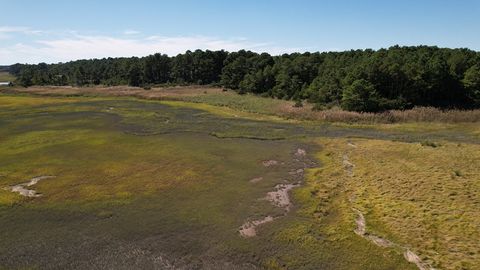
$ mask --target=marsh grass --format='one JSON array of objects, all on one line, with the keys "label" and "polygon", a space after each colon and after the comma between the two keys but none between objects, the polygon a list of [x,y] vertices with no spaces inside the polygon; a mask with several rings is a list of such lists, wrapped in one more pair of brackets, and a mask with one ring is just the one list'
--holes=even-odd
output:
[{"label": "marsh grass", "polygon": [[300,108],[286,103],[281,106],[278,110],[278,114],[290,118],[331,122],[360,123],[372,124],[379,123],[396,123],[419,122],[461,123],[473,123],[480,122],[480,110],[459,110],[453,109],[443,110],[431,107],[416,107],[412,109],[404,110],[391,110],[379,113],[357,112],[346,111],[339,109],[313,110],[311,106],[307,106]]},{"label": "marsh grass", "polygon": [[[293,214],[259,229],[259,236],[254,239],[242,239],[237,230],[246,220],[267,215],[283,215],[282,210],[261,199],[276,185],[284,181],[292,168],[292,154],[300,144],[308,150],[309,143],[292,138],[298,128],[285,124],[222,117],[200,110],[183,106],[169,106],[159,101],[135,100],[131,98],[94,98],[88,97],[62,98],[56,97],[0,96],[0,105],[7,109],[0,112],[0,164],[0,187],[17,184],[39,175],[55,175],[56,178],[43,181],[32,187],[43,196],[29,199],[0,188],[0,266],[7,268],[91,268],[98,265],[108,265],[114,268],[154,268],[163,260],[185,268],[201,267],[208,269],[229,265],[238,269],[250,269],[254,266],[279,265],[312,268],[319,265],[333,265],[340,269],[362,269],[366,266],[394,266],[399,257],[386,257],[379,248],[373,253],[358,246],[356,255],[340,263],[336,262],[337,256],[349,256],[351,240],[327,245],[318,239],[316,220],[303,217],[299,223]],[[263,160],[277,159],[282,165],[267,168],[262,165]],[[298,244],[290,242],[306,232],[314,233],[303,237]],[[260,175],[263,180],[252,185],[249,180]],[[286,136],[286,140],[269,140],[278,135]],[[212,132],[228,136],[217,138]],[[306,252],[309,247],[315,247],[315,252]],[[258,135],[266,138],[258,141]]]},{"label": "marsh grass", "polygon": [[55,96],[61,95],[66,96],[112,96],[121,97],[130,96],[144,99],[173,100],[205,104],[220,107],[229,108],[238,112],[246,112],[264,116],[267,115],[287,119],[303,120],[336,123],[379,124],[404,123],[414,122],[427,123],[480,123],[480,109],[462,110],[451,109],[443,110],[431,107],[417,107],[406,110],[391,110],[379,113],[352,112],[342,110],[337,107],[331,108],[325,108],[304,102],[283,100],[249,94],[240,95],[233,91],[225,91],[220,87],[198,86],[176,86],[154,87],[148,90],[136,87],[120,86],[110,87],[102,86],[82,87],[84,88],[73,87],[36,86],[27,88],[4,88],[2,92],[21,93],[26,93]]},{"label": "marsh grass", "polygon": [[[358,236],[354,233],[355,223],[354,225],[355,216],[351,209],[348,195],[345,191],[349,180],[342,167],[338,163],[337,145],[334,140],[316,140],[323,147],[316,157],[322,165],[318,168],[309,169],[306,176],[304,187],[298,189],[293,192],[295,201],[300,205],[296,212],[295,221],[283,225],[279,231],[274,234],[274,241],[282,247],[286,245],[287,249],[278,251],[275,256],[266,259],[264,264],[267,269],[361,269],[416,269],[414,265],[406,262],[403,258],[401,252],[378,247]],[[309,264],[297,259],[300,254],[304,254],[311,258]],[[366,258],[364,254],[370,254]]]},{"label": "marsh grass", "polygon": [[[34,188],[44,195],[31,200],[0,188],[0,268],[45,268],[55,261],[57,268],[90,268],[94,265],[108,265],[118,268],[132,265],[141,268],[154,268],[153,257],[176,261],[176,266],[213,268],[227,265],[249,270],[254,266],[270,269],[416,269],[406,262],[398,251],[381,248],[353,233],[355,214],[351,210],[351,199],[366,214],[368,230],[411,248],[441,268],[450,269],[470,268],[478,262],[478,232],[473,224],[478,224],[480,149],[473,141],[480,133],[476,124],[407,123],[370,125],[326,124],[285,121],[276,114],[277,106],[286,102],[267,99],[247,95],[238,100],[234,94],[212,92],[196,97],[198,90],[191,90],[194,96],[169,98],[147,97],[133,98],[128,89],[120,95],[113,89],[116,96],[68,91],[76,97],[15,95],[0,95],[0,186],[18,184],[37,175],[56,175],[55,180],[39,182]],[[246,220],[270,214],[281,215],[281,211],[261,198],[288,175],[292,152],[301,145],[309,152],[318,151],[317,144],[323,147],[316,157],[322,165],[307,171],[304,186],[293,191],[294,210],[286,217],[260,227],[258,237],[248,240],[239,237],[238,228]],[[342,156],[346,151],[355,165],[353,177],[347,177],[342,166]],[[261,161],[271,159],[285,162],[283,166],[265,168]],[[350,149],[344,136],[350,136],[357,148]],[[67,262],[72,256],[80,256],[86,260]],[[261,176],[263,180],[252,185],[249,180]],[[23,254],[29,254],[30,260],[23,260]]]},{"label": "marsh grass", "polygon": [[420,143],[409,143],[374,140],[353,140],[357,147],[351,150],[347,145],[347,140],[327,140],[325,151],[331,151],[337,158],[337,166],[341,166],[341,155],[348,153],[350,161],[355,164],[354,175],[346,184],[346,189],[354,201],[354,206],[364,212],[367,222],[367,230],[414,250],[426,261],[439,269],[473,269],[480,264],[480,255],[478,246],[479,232],[476,228],[480,221],[477,217],[480,210],[480,188],[478,180],[480,176],[480,147],[474,144],[460,144],[444,142],[434,147],[425,146]]}]

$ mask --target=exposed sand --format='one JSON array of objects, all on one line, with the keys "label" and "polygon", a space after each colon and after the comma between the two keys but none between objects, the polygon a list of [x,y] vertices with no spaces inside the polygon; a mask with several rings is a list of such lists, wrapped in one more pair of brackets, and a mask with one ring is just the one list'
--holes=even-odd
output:
[{"label": "exposed sand", "polygon": [[[272,221],[288,214],[293,205],[289,196],[289,192],[294,188],[300,186],[304,173],[305,169],[313,166],[316,163],[306,158],[307,153],[304,149],[298,148],[293,154],[293,160],[299,167],[295,168],[288,172],[290,176],[291,180],[298,181],[295,183],[287,183],[277,184],[274,188],[274,190],[267,193],[263,199],[268,201],[276,207],[283,208],[285,214],[275,217],[268,215],[260,219],[245,222],[240,228],[239,232],[241,236],[246,238],[256,236],[256,228],[261,225]],[[285,164],[274,160],[267,160],[262,162],[262,166],[268,167]],[[256,183],[264,179],[261,177],[257,177],[250,180],[251,183]]]},{"label": "exposed sand", "polygon": [[279,162],[275,160],[267,160],[262,162],[263,166],[267,167],[274,166],[279,164]]},{"label": "exposed sand", "polygon": [[289,191],[296,187],[297,187],[301,184],[297,183],[295,184],[280,184],[275,186],[275,190],[273,191],[268,192],[265,198],[265,199],[269,201],[274,205],[281,208],[284,208],[285,212],[289,212],[292,205],[292,204],[289,197]]},{"label": "exposed sand", "polygon": [[28,197],[38,197],[43,196],[35,191],[35,190],[26,188],[34,185],[38,183],[39,181],[51,178],[55,178],[55,176],[40,176],[32,178],[29,182],[27,182],[8,187],[4,189],[7,190],[18,193],[23,196]]},{"label": "exposed sand", "polygon": [[435,269],[426,263],[424,263],[420,257],[411,251],[411,250],[407,249],[404,253],[404,256],[407,261],[413,263],[417,266],[418,269],[423,270],[435,270]]},{"label": "exposed sand", "polygon": [[354,164],[349,161],[349,157],[345,154],[343,157],[342,163],[344,168],[347,173],[348,176],[353,176],[353,170],[355,166]]},{"label": "exposed sand", "polygon": [[267,216],[262,219],[251,221],[247,222],[243,224],[239,231],[241,236],[246,238],[256,236],[256,227],[263,224],[270,222],[272,222],[275,218],[271,216]]},{"label": "exposed sand", "polygon": [[378,246],[385,247],[390,247],[394,245],[391,241],[372,234],[368,234],[366,231],[366,223],[364,215],[357,209],[352,209],[357,213],[357,217],[355,221],[355,222],[357,226],[354,230],[355,233],[369,240]]},{"label": "exposed sand", "polygon": [[295,156],[298,157],[305,157],[306,155],[306,151],[304,149],[298,148],[296,152],[295,151]]},{"label": "exposed sand", "polygon": [[[284,209],[283,217],[289,212],[292,206],[289,196],[289,191],[295,187],[299,186],[301,184],[297,183],[298,184],[280,184],[275,186],[275,190],[267,193],[266,197],[264,199],[269,201],[276,206]],[[266,223],[271,222],[281,217],[282,216],[278,216],[274,217],[269,215],[261,219],[250,221],[244,223],[239,230],[240,235],[246,238],[256,236],[256,227]]]},{"label": "exposed sand", "polygon": [[248,181],[251,183],[255,183],[259,182],[263,180],[263,177],[258,177],[254,178]]}]

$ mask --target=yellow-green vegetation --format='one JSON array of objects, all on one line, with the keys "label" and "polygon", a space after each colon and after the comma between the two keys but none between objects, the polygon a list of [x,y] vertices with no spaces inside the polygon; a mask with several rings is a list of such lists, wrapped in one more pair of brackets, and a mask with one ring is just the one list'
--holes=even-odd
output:
[{"label": "yellow-green vegetation", "polygon": [[[239,130],[238,137],[258,134],[257,129],[267,128],[266,123],[218,117],[196,109],[166,106],[160,102],[119,99],[80,98],[68,99],[23,97],[1,96],[0,103],[7,107],[0,115],[1,126],[0,133],[0,222],[2,229],[0,233],[0,265],[7,268],[30,267],[45,268],[55,261],[54,266],[60,268],[88,268],[89,261],[102,257],[100,264],[106,262],[115,266],[136,265],[142,268],[159,267],[172,261],[189,268],[200,264],[207,268],[227,263],[245,268],[259,263],[263,249],[270,245],[266,242],[262,248],[256,248],[257,241],[247,241],[239,236],[238,227],[251,216],[279,212],[276,208],[266,201],[259,201],[291,168],[289,164],[273,169],[264,168],[262,161],[272,159],[288,161],[298,142],[219,138],[210,133]],[[34,189],[43,196],[30,198],[12,192],[7,188],[26,182],[35,177],[46,175],[57,177],[43,180],[29,188]],[[139,252],[140,264],[121,260]],[[249,180],[262,174],[263,182],[253,186]],[[71,256],[90,258],[72,262]],[[23,254],[30,254],[31,260],[22,260]],[[152,258],[164,258],[161,262]]]},{"label": "yellow-green vegetation", "polygon": [[291,104],[291,102],[283,100],[275,99],[267,97],[261,97],[256,95],[250,94],[239,95],[234,92],[230,91],[226,91],[221,93],[216,93],[205,95],[199,95],[184,97],[181,98],[186,101],[210,104],[211,105],[231,108],[238,111],[242,111],[249,112],[272,115],[277,114],[279,107],[285,104]]},{"label": "yellow-green vegetation", "polygon": [[[479,129],[468,125],[461,129],[448,126],[423,127],[410,124],[386,127],[320,124],[316,122],[286,121],[266,112],[254,111],[262,105],[250,104],[252,97],[244,96],[245,107],[219,106],[198,100],[194,102],[138,99],[130,97],[55,97],[0,94],[0,264],[0,268],[63,268],[74,269],[97,268],[107,265],[112,268],[155,268],[256,269],[415,269],[415,265],[403,259],[403,247],[411,249],[432,265],[444,269],[472,269],[478,262],[478,207],[480,148],[475,142]],[[291,195],[293,209],[285,215],[284,210],[263,199],[277,184],[303,182]],[[356,215],[352,208],[361,210],[367,219],[367,231],[396,242],[398,248],[381,247],[354,233]],[[241,238],[238,228],[247,221],[260,219],[266,216],[275,216],[276,220],[258,227],[257,236],[250,238]],[[297,151],[302,148],[314,165],[299,174]],[[26,197],[11,191],[20,184],[41,196]],[[40,176],[53,176],[30,186],[24,184]],[[354,167],[345,167],[345,154]],[[264,161],[274,161],[272,166],[266,166]]]},{"label": "yellow-green vegetation", "polygon": [[247,110],[233,106],[222,105],[213,103],[205,102],[197,101],[197,99],[192,99],[196,102],[176,101],[161,101],[161,103],[175,107],[184,107],[193,108],[206,111],[210,113],[224,117],[244,118],[257,120],[272,121],[279,121],[286,122],[288,121],[280,117],[268,114],[263,114],[256,110]]},{"label": "yellow-green vegetation", "polygon": [[[355,223],[355,216],[351,209],[351,204],[348,199],[348,195],[345,191],[348,177],[338,159],[336,141],[341,141],[336,139],[322,139],[315,141],[323,147],[316,157],[320,162],[321,167],[308,170],[304,187],[294,192],[294,198],[301,206],[297,211],[296,216],[291,218],[293,221],[274,234],[274,241],[280,245],[287,245],[289,249],[279,251],[275,257],[267,259],[265,263],[268,269],[301,269],[305,268],[312,269],[416,269],[414,265],[407,263],[399,252],[374,245],[354,233]],[[323,258],[314,264],[317,268],[310,266],[299,259],[305,253],[313,262],[317,258]],[[281,264],[285,267],[277,267]]]},{"label": "yellow-green vegetation", "polygon": [[411,122],[407,123],[385,124],[377,124],[373,125],[369,124],[355,124],[335,123],[334,126],[356,128],[381,130],[386,133],[394,133],[398,132],[412,134],[427,136],[434,136],[440,134],[449,134],[454,137],[458,137],[467,135],[472,137],[472,138],[480,140],[480,125],[477,123],[455,123],[421,122]]},{"label": "yellow-green vegetation", "polygon": [[18,108],[29,106],[36,106],[52,104],[65,103],[69,103],[77,101],[79,99],[71,98],[54,97],[50,98],[37,97],[27,96],[9,96],[3,95],[0,100],[0,109],[4,110],[8,110]]},{"label": "yellow-green vegetation", "polygon": [[[420,143],[409,143],[380,140],[348,139],[321,140],[326,152],[335,162],[335,168],[322,167],[321,171],[330,173],[341,167],[346,156],[353,165],[353,176],[345,179],[345,175],[340,172],[327,176],[342,179],[343,190],[349,197],[351,206],[363,212],[367,222],[367,231],[381,236],[417,253],[422,260],[439,269],[473,269],[480,264],[480,256],[478,242],[480,235],[478,228],[480,208],[480,146],[476,144],[425,141]],[[323,190],[330,190],[330,186]]]}]

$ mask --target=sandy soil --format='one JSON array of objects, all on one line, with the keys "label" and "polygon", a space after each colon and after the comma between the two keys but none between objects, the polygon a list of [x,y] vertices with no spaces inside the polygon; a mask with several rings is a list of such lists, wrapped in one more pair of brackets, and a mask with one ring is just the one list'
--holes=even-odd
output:
[{"label": "sandy soil", "polygon": [[279,164],[279,162],[275,160],[267,160],[262,162],[263,166],[268,167],[274,166]]},{"label": "sandy soil", "polygon": [[257,183],[263,180],[263,177],[258,177],[254,178],[248,181],[251,183]]},{"label": "sandy soil", "polygon": [[33,178],[28,182],[23,183],[19,184],[9,187],[5,188],[7,190],[18,193],[23,196],[30,197],[38,197],[43,196],[35,191],[35,190],[26,188],[34,185],[38,183],[39,181],[51,178],[55,178],[55,176],[38,176]]},{"label": "sandy soil", "polygon": [[262,219],[251,221],[247,222],[243,224],[239,231],[241,236],[246,238],[256,236],[256,227],[257,227],[263,224],[274,221],[275,218],[271,216],[267,216]]},{"label": "sandy soil", "polygon": [[357,213],[357,217],[355,221],[355,222],[357,226],[354,230],[355,233],[369,240],[378,246],[385,247],[390,247],[394,245],[391,241],[372,234],[367,233],[366,230],[366,221],[364,215],[357,209],[352,209]]},{"label": "sandy soil", "polygon": [[421,258],[410,250],[407,249],[404,253],[404,256],[406,260],[410,262],[415,264],[418,268],[420,270],[436,270],[433,268],[429,265],[423,262],[422,262]]},{"label": "sandy soil", "polygon": [[[274,217],[270,215],[267,215],[263,218],[245,222],[240,228],[239,232],[241,236],[246,238],[256,236],[256,228],[261,225],[270,222],[287,215],[293,206],[293,204],[290,199],[289,192],[294,188],[300,186],[301,182],[303,178],[305,169],[314,166],[315,162],[308,159],[306,150],[299,148],[293,153],[293,157],[292,159],[299,167],[293,169],[288,173],[295,182],[296,183],[282,183],[275,186],[273,191],[268,192],[263,199],[268,201],[273,205],[284,210],[284,214],[279,216]],[[262,162],[262,166],[269,167],[279,165],[284,165],[284,162],[280,162],[275,160],[266,160]],[[263,180],[263,177],[258,177],[250,180],[251,183],[255,183]]]},{"label": "sandy soil", "polygon": [[284,209],[286,213],[290,211],[292,204],[289,197],[289,191],[296,187],[297,187],[301,184],[297,183],[295,184],[280,184],[276,186],[274,191],[268,192],[265,198],[265,199],[269,201],[274,205],[276,206]]}]

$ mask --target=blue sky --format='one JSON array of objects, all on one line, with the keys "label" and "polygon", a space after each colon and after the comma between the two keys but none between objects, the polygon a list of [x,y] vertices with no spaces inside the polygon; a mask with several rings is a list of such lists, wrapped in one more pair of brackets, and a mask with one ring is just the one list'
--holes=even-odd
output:
[{"label": "blue sky", "polygon": [[260,52],[265,51],[274,54],[297,51],[325,51],[388,47],[396,44],[405,45],[436,45],[442,47],[465,47],[480,51],[480,0],[436,0],[391,0],[323,0],[280,0],[204,1],[200,0],[114,1],[101,0],[66,1],[0,0],[2,14],[0,18],[0,64],[51,62],[65,61],[78,59],[123,56],[141,56],[159,52],[175,55],[188,49],[225,49],[229,50],[248,49]]}]

